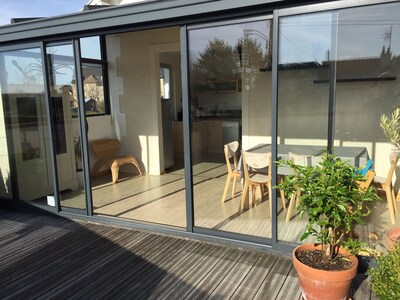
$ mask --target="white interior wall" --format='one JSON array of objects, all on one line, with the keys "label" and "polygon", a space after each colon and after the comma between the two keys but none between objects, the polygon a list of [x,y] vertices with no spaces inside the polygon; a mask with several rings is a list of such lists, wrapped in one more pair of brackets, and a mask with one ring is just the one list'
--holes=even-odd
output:
[{"label": "white interior wall", "polygon": [[132,32],[107,37],[107,50],[110,66],[110,91],[113,111],[112,115],[117,120],[115,128],[116,135],[121,141],[121,147],[124,154],[131,154],[141,161],[146,172],[150,174],[160,174],[161,170],[160,155],[160,120],[159,116],[160,110],[159,96],[154,99],[151,81],[155,79],[151,75],[151,64],[155,57],[150,57],[150,47],[154,45],[179,43],[179,27],[173,27],[146,31]]}]

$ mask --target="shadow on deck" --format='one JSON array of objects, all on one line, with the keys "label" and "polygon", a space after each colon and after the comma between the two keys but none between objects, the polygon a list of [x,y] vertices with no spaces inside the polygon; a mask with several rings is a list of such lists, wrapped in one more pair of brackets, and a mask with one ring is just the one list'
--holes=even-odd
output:
[{"label": "shadow on deck", "polygon": [[[5,299],[175,299],[300,299],[300,292],[296,276],[290,258],[256,251],[251,251],[185,239],[84,222],[70,220],[47,213],[35,214],[10,210],[0,209],[0,272],[2,279],[0,283],[0,295]],[[360,273],[354,283],[351,295],[353,299],[371,299],[368,283]]]}]

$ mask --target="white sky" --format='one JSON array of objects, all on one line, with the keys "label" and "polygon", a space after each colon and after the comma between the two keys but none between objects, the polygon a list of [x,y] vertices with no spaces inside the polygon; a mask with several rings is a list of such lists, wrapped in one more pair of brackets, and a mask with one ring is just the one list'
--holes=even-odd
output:
[{"label": "white sky", "polygon": [[88,1],[89,0],[0,0],[0,26],[10,24],[10,18],[44,17],[60,15],[78,12],[81,10]]}]

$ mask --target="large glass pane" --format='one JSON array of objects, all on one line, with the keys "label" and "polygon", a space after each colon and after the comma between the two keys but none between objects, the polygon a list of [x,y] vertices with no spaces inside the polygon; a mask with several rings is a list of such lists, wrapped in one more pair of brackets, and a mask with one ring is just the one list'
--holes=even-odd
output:
[{"label": "large glass pane", "polygon": [[[300,156],[304,164],[316,164],[319,156],[327,149],[329,104],[329,79],[332,68],[331,55],[332,49],[331,36],[334,14],[330,12],[295,16],[281,18],[279,22],[279,54],[278,77],[278,157],[285,159],[291,158],[294,154]],[[288,207],[278,211],[278,240],[288,242],[298,242],[304,230],[307,216],[300,218],[295,208],[291,211],[288,204],[296,205],[288,200],[290,195],[282,195],[278,192],[279,196]],[[278,168],[278,181],[292,171],[285,168]]]},{"label": "large glass pane", "polygon": [[[239,142],[239,148],[233,146],[238,162],[238,168],[241,167],[241,149],[268,154],[271,150],[271,58],[272,24],[271,20],[253,22],[190,30],[189,35],[190,91],[192,134],[192,147],[194,194],[194,226],[266,238],[271,237],[271,224],[270,199],[268,191],[268,169],[264,169],[263,178],[264,182],[242,192],[240,171],[228,171],[228,165],[224,153],[224,145],[233,142]],[[235,176],[235,191],[231,192]],[[242,204],[242,194],[246,196]],[[264,162],[269,163],[267,157]],[[233,157],[229,163],[233,163]]]},{"label": "large glass pane", "polygon": [[[399,82],[400,70],[400,3],[390,4],[342,10],[338,11],[336,87],[335,132],[335,153],[344,157],[352,164],[362,167],[369,158],[374,162],[373,169],[376,174],[376,187],[381,188],[380,182],[386,178],[391,167],[389,156],[392,147],[384,135],[379,125],[380,115],[385,114],[389,116],[394,109],[400,105],[400,86]],[[356,227],[355,232],[358,237],[370,243],[370,245],[384,243],[384,233],[392,226],[400,224],[400,215],[393,213],[392,218],[390,213],[395,211],[388,204],[386,193],[381,193],[383,200],[371,206],[372,214],[367,219],[368,227]],[[399,169],[395,167],[394,175],[392,179],[396,196],[399,186],[398,173]]]},{"label": "large glass pane", "polygon": [[[51,97],[51,114],[55,131],[55,138],[57,159],[59,188],[61,193],[61,206],[65,207],[83,209],[86,207],[83,178],[82,149],[80,123],[78,118],[74,116],[71,110],[71,106],[77,102],[75,70],[73,51],[72,44],[67,44],[47,47],[48,60],[50,72],[49,76]],[[80,109],[76,106],[75,110],[78,115]]]},{"label": "large glass pane", "polygon": [[[399,104],[400,87],[398,83],[400,72],[399,58],[400,54],[400,4],[389,4],[361,7],[328,12],[286,17],[280,19],[279,42],[278,154],[285,158],[290,158],[289,151],[293,158],[305,164],[316,164],[320,159],[319,152],[325,150],[327,138],[332,138],[333,153],[355,167],[364,167],[368,160],[375,175],[373,183],[380,190],[392,167],[395,175],[391,179],[394,189],[394,197],[397,198],[398,185],[396,161],[392,166],[388,157],[392,147],[384,135],[379,123],[382,114],[390,115]],[[367,226],[356,226],[353,230],[353,235],[375,247],[384,244],[384,235],[387,229],[400,222],[399,216],[396,212],[396,204],[389,205],[393,196],[380,191],[383,201],[371,205],[371,215],[365,219]],[[279,218],[278,230],[279,240],[289,242],[298,242],[307,217],[300,218],[295,210]],[[327,136],[328,128],[332,128],[332,137]],[[293,154],[302,155],[301,159]]]},{"label": "large glass pane", "polygon": [[[9,160],[9,152],[7,144],[7,140],[6,119],[8,108],[6,111],[7,103],[7,95],[5,94],[7,82],[6,83],[7,78],[3,75],[7,74],[5,72],[1,72],[0,87],[1,96],[0,107],[0,198],[10,198],[12,195],[12,190],[10,169]],[[3,58],[0,62],[1,70],[4,70],[4,61]]]},{"label": "large glass pane", "polygon": [[[82,69],[84,80],[84,91],[85,103],[84,105],[86,116],[101,115],[106,113],[105,105],[104,84],[103,68],[101,64],[88,63],[82,62]],[[73,90],[73,97],[74,101],[71,102],[70,107],[72,117],[78,117],[78,105],[76,93],[76,90]]]},{"label": "large glass pane", "polygon": [[[2,139],[1,154],[1,168],[2,176],[0,184],[4,182],[7,193],[11,192],[9,169],[6,160],[7,153],[13,153],[16,169],[13,175],[18,187],[19,199],[27,201],[34,201],[39,204],[54,205],[53,188],[53,176],[51,164],[49,136],[49,121],[46,107],[45,90],[43,76],[43,62],[41,58],[41,52],[39,48],[14,51],[0,53],[1,65],[1,74],[8,75],[1,78],[2,103],[7,120],[5,129],[0,127]],[[12,143],[12,149],[8,149],[3,136],[5,132]]]},{"label": "large glass pane", "polygon": [[[91,181],[94,213],[124,219],[155,223],[170,226],[182,230],[186,227],[185,186],[183,163],[176,154],[183,148],[182,130],[181,98],[181,71],[179,45],[180,31],[178,27],[132,32],[106,36],[106,42],[111,114],[86,118],[89,126],[88,137],[90,144]],[[168,69],[169,76],[163,72]]]}]

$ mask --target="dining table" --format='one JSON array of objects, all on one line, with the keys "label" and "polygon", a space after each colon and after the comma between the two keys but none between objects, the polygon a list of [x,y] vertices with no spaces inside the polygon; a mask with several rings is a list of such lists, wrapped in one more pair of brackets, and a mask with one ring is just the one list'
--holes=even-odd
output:
[{"label": "dining table", "polygon": [[[289,152],[298,155],[303,155],[307,156],[307,165],[317,165],[322,159],[323,154],[327,151],[326,146],[306,145],[294,145],[281,144],[277,145],[278,159],[289,160]],[[333,153],[335,156],[357,168],[362,166],[369,160],[368,152],[366,147],[357,147],[337,146],[333,148]],[[259,144],[245,151],[257,153],[267,153],[272,152],[272,144]],[[289,175],[293,171],[288,167],[282,166],[278,166],[277,173],[280,175]],[[242,166],[241,155],[238,164],[238,170],[241,171]]]},{"label": "dining table", "polygon": [[[307,165],[315,165],[319,163],[327,150],[327,146],[309,145],[296,145],[280,144],[277,145],[278,159],[289,160],[289,153],[306,156],[307,161]],[[332,149],[335,156],[357,168],[361,167],[368,161],[369,157],[368,152],[366,147],[342,146],[336,146]],[[246,150],[246,151],[256,153],[268,153],[272,152],[272,144],[259,144]],[[287,175],[291,175],[293,171],[289,166],[277,166],[277,175],[281,178]],[[240,171],[243,177],[243,169],[242,156],[240,156],[238,161],[237,170]],[[282,202],[287,202],[282,192],[281,192]],[[246,208],[250,207],[247,199],[245,204]]]}]

